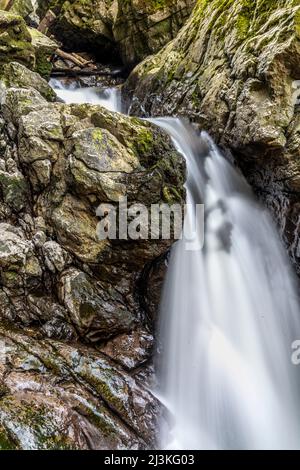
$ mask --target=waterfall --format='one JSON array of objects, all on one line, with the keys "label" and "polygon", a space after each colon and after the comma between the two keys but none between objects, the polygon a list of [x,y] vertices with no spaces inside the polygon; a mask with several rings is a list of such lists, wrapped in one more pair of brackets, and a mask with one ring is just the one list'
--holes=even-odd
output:
[{"label": "waterfall", "polygon": [[79,104],[84,103],[100,105],[111,111],[121,111],[121,96],[119,88],[109,88],[103,89],[96,87],[79,87],[76,82],[71,82],[67,85],[57,79],[51,79],[50,84],[55,91],[59,99],[68,104]]},{"label": "waterfall", "polygon": [[[169,411],[168,420],[161,423],[161,447],[171,449],[300,449],[300,370],[291,362],[292,344],[300,335],[300,312],[295,283],[289,261],[269,214],[256,201],[244,178],[221,154],[207,134],[198,135],[190,124],[178,119],[164,118],[150,120],[171,135],[177,149],[186,157],[188,176],[186,185],[188,206],[185,224],[195,226],[195,205],[201,203],[205,204],[205,241],[203,250],[189,251],[184,237],[174,245],[171,253],[161,306],[159,331],[158,386],[156,393]],[[113,111],[121,111],[119,95],[115,89],[99,93],[96,89],[67,89],[60,84],[51,82],[59,97],[69,103],[87,102],[102,105]]]},{"label": "waterfall", "polygon": [[161,353],[159,357],[159,396],[170,412],[172,425],[162,426],[162,445],[171,449],[275,449],[300,448],[300,371],[291,361],[292,343],[300,333],[300,313],[296,290],[289,262],[269,215],[255,200],[245,180],[224,158],[207,134],[197,135],[191,126],[177,119],[160,119],[155,122],[171,135],[178,149],[186,157],[188,174],[187,185],[188,212],[186,221],[195,216],[194,204],[205,203],[205,241],[203,251],[187,251],[185,239],[178,241],[172,251],[161,307],[160,333]]}]

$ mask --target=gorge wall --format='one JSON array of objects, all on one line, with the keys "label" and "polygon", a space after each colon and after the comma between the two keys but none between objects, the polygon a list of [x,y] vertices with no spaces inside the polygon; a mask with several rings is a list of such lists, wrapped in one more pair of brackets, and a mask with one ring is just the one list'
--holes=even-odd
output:
[{"label": "gorge wall", "polygon": [[300,175],[299,106],[298,102],[300,71],[300,1],[278,1],[258,0],[253,2],[230,0],[199,0],[192,15],[177,37],[158,54],[148,58],[134,70],[124,90],[124,95],[130,98],[132,114],[145,116],[170,115],[186,115],[201,129],[207,129],[223,148],[230,151],[257,193],[272,211],[279,224],[281,234],[297,269],[300,274],[300,252],[299,235],[300,213]]},{"label": "gorge wall", "polygon": [[103,60],[110,61],[121,59],[126,66],[131,67],[147,56],[156,52],[169,41],[175,37],[181,27],[187,19],[193,8],[196,0],[131,0],[127,1],[121,0],[72,0],[68,1],[62,0],[16,0],[9,2],[2,0],[3,6],[5,5],[13,11],[21,14],[29,23],[43,18],[50,9],[54,13],[55,19],[49,27],[49,33],[53,33],[69,50],[90,50]]}]

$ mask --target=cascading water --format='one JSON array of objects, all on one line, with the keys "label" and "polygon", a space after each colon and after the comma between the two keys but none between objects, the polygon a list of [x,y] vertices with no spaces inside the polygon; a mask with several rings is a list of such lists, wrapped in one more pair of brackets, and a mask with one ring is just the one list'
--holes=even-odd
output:
[{"label": "cascading water", "polygon": [[[188,227],[195,227],[195,205],[205,203],[205,244],[202,250],[188,251],[185,238],[177,242],[172,250],[162,301],[159,340],[161,347],[158,378],[159,386],[157,393],[170,412],[172,425],[161,424],[161,447],[172,449],[300,449],[300,372],[291,360],[291,343],[300,336],[300,311],[294,282],[288,259],[269,216],[257,203],[242,176],[226,161],[206,134],[198,135],[191,126],[179,119],[151,119],[170,135],[178,149],[186,158],[188,171],[187,188],[188,210],[185,223]],[[60,84],[51,82],[60,98],[69,103],[88,102],[102,105],[113,111],[121,111],[118,92],[114,89],[104,95],[93,89],[66,89]]]},{"label": "cascading water", "polygon": [[247,184],[242,177],[222,156],[214,144],[206,134],[197,135],[192,127],[175,118],[155,121],[170,134],[178,148],[186,157],[188,173],[187,187],[189,207],[186,222],[195,226],[195,205],[203,202],[205,206],[205,243],[202,251],[188,251],[185,239],[178,241],[172,252],[163,297],[161,311],[160,340],[163,352],[160,356],[159,393],[173,417],[173,427],[162,430],[163,445],[169,448],[194,449],[275,449],[300,448],[300,372],[291,360],[291,345],[300,333],[300,310],[289,262],[268,214],[256,203]]},{"label": "cascading water", "polygon": [[86,103],[100,105],[111,111],[121,112],[121,98],[119,89],[115,88],[111,88],[101,89],[97,87],[78,87],[77,82],[71,82],[67,85],[61,81],[56,79],[51,79],[50,83],[59,98],[64,102],[70,104],[77,104]]}]

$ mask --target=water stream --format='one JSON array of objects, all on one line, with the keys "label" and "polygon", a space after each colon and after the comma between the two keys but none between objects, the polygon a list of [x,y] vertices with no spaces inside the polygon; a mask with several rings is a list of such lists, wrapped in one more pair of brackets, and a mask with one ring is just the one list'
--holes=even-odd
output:
[{"label": "water stream", "polygon": [[109,88],[103,89],[96,87],[79,87],[75,80],[65,84],[61,81],[57,79],[51,79],[50,84],[55,91],[60,100],[66,103],[73,104],[79,104],[84,103],[100,105],[111,111],[121,111],[121,95],[119,89],[115,88]]},{"label": "water stream", "polygon": [[[291,343],[300,336],[300,311],[290,263],[269,214],[257,203],[247,183],[241,175],[223,156],[206,133],[199,134],[184,120],[163,118],[150,120],[167,132],[187,161],[187,200],[190,204],[185,223],[194,224],[196,203],[205,203],[205,242],[203,250],[188,251],[184,239],[175,244],[171,254],[161,307],[159,333],[160,352],[158,374],[159,388],[155,391],[170,412],[169,424],[161,422],[161,447],[173,449],[300,449],[300,371],[291,361]],[[99,93],[91,89],[67,89],[52,83],[61,99],[71,103],[86,102],[100,104],[111,110],[121,111],[119,95],[115,89]]]}]

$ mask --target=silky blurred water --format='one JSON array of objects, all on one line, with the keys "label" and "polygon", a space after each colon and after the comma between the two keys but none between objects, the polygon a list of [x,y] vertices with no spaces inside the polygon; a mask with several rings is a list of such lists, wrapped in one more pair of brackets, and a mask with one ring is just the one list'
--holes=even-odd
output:
[{"label": "silky blurred water", "polygon": [[269,215],[256,201],[244,179],[221,154],[207,134],[197,134],[190,125],[178,119],[162,119],[154,121],[171,135],[177,147],[186,158],[188,171],[187,189],[189,206],[186,224],[195,217],[195,205],[203,202],[205,206],[205,241],[203,251],[187,251],[185,239],[176,243],[172,251],[161,307],[159,331],[161,350],[158,360],[159,368],[159,396],[170,411],[171,419],[169,424],[162,424],[162,447],[173,449],[300,449],[300,371],[291,361],[291,344],[300,334],[300,312],[295,283],[288,258]]},{"label": "silky blurred water", "polygon": [[79,87],[76,81],[72,81],[67,84],[60,80],[56,79],[51,79],[50,84],[55,91],[58,97],[64,102],[68,104],[79,104],[84,103],[100,105],[111,111],[121,111],[121,96],[118,88],[108,88],[104,89],[97,87]]},{"label": "silky blurred water", "polygon": [[[190,251],[185,237],[174,245],[171,253],[161,306],[159,327],[158,388],[155,392],[169,411],[169,419],[161,422],[161,447],[168,449],[300,449],[300,370],[291,361],[291,343],[300,337],[300,312],[295,282],[288,258],[269,215],[256,201],[243,177],[222,155],[206,133],[198,134],[189,123],[179,119],[164,118],[150,120],[169,134],[187,162],[187,196],[188,208],[185,221],[186,238],[189,234],[189,227],[195,227],[196,204],[205,204],[205,242],[202,250]],[[97,89],[67,88],[56,81],[52,85],[60,98],[67,103],[87,103],[99,104],[113,111],[121,111],[120,95],[116,88],[99,93]],[[198,246],[202,245],[202,234],[197,232]]]}]

